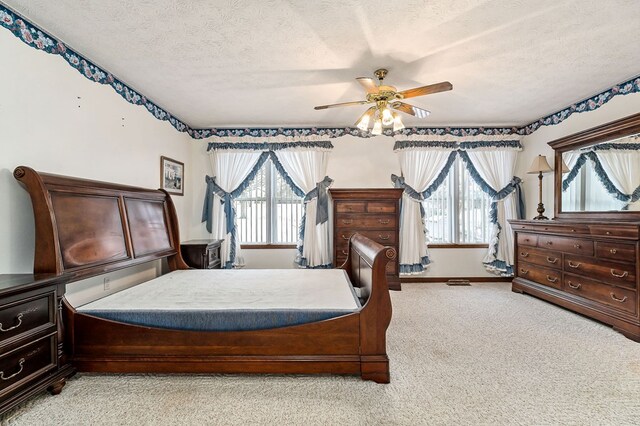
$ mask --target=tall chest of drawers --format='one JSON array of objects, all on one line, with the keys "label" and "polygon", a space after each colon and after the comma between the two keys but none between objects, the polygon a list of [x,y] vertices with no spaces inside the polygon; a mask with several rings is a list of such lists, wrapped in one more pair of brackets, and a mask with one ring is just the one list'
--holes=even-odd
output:
[{"label": "tall chest of drawers", "polygon": [[357,232],[362,234],[381,244],[395,249],[396,257],[387,264],[387,279],[390,290],[401,290],[398,260],[400,200],[402,195],[403,189],[331,189],[329,191],[333,201],[333,258],[335,266],[340,266],[347,258],[348,241],[351,235]]},{"label": "tall chest of drawers", "polygon": [[621,222],[527,221],[515,220],[510,222],[515,234],[515,267],[512,291],[531,294],[611,325],[618,331],[633,340],[640,341],[639,255],[640,251],[640,222]]},{"label": "tall chest of drawers", "polygon": [[60,302],[67,279],[62,276],[49,275],[36,276],[29,274],[0,275],[0,414],[33,395],[47,389],[53,394],[59,393],[64,385],[66,378],[75,372],[66,359],[63,344],[64,331],[61,316]]}]

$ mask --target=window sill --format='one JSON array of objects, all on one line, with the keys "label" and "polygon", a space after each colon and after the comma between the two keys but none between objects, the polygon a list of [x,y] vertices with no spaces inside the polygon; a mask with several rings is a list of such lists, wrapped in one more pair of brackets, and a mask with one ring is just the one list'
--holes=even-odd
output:
[{"label": "window sill", "polygon": [[427,248],[449,249],[475,248],[489,248],[488,244],[484,243],[482,244],[428,244]]},{"label": "window sill", "polygon": [[241,249],[295,249],[297,246],[294,244],[241,244]]}]

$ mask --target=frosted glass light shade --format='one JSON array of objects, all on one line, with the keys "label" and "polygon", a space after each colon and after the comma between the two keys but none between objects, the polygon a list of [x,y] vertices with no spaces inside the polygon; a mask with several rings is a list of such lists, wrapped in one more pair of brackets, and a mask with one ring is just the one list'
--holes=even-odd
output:
[{"label": "frosted glass light shade", "polygon": [[382,121],[381,119],[377,119],[374,124],[374,126],[371,132],[374,135],[381,135],[382,133]]}]

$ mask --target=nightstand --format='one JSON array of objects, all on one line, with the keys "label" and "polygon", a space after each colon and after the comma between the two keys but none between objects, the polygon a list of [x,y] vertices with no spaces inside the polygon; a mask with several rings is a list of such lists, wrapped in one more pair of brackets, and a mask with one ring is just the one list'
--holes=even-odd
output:
[{"label": "nightstand", "polygon": [[8,274],[0,276],[0,413],[7,411],[15,405],[40,392],[47,389],[53,394],[59,394],[65,384],[66,379],[76,372],[67,362],[63,347],[64,333],[61,317],[61,300],[68,277],[58,275]]},{"label": "nightstand", "polygon": [[220,253],[221,247],[221,243],[225,240],[210,240],[202,239],[200,240],[191,240],[181,243],[181,253],[184,260],[189,266],[198,269],[221,269],[221,257]]}]

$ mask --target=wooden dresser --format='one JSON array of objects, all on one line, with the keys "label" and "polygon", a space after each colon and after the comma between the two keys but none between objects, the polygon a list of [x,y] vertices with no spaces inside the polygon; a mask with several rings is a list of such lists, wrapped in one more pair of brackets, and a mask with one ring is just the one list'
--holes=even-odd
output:
[{"label": "wooden dresser", "polygon": [[63,346],[64,332],[62,325],[60,300],[64,290],[64,286],[68,278],[54,275],[11,274],[13,275],[0,275],[0,414],[33,395],[47,389],[53,394],[59,393],[64,385],[66,378],[75,372],[67,362]]},{"label": "wooden dresser", "polygon": [[221,244],[224,240],[202,240],[191,240],[180,243],[181,253],[184,260],[190,267],[198,269],[221,269],[221,257],[220,252],[221,248]]},{"label": "wooden dresser", "polygon": [[515,220],[510,222],[515,234],[515,276],[512,287],[512,291],[534,295],[613,326],[618,331],[633,340],[640,341],[639,263],[640,222],[584,221],[531,221]]},{"label": "wooden dresser", "polygon": [[400,199],[403,193],[402,189],[386,189],[329,189],[330,194],[333,200],[333,257],[335,267],[343,264],[347,257],[348,242],[351,235],[358,232],[384,245],[395,249],[396,257],[387,264],[387,279],[390,290],[401,290],[398,260]]}]

